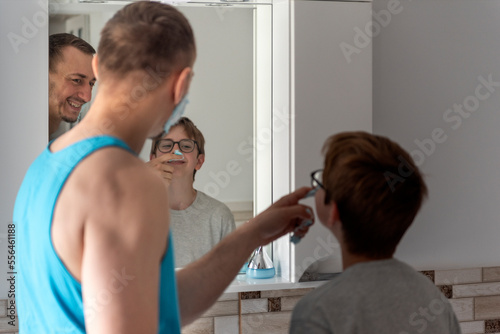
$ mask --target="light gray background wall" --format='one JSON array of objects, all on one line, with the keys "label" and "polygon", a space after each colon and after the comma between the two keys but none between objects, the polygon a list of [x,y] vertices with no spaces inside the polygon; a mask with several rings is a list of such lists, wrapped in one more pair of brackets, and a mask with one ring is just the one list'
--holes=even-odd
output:
[{"label": "light gray background wall", "polygon": [[[8,289],[6,273],[11,270],[7,268],[7,225],[12,222],[13,207],[17,191],[28,167],[34,159],[43,149],[46,145],[48,136],[48,75],[47,71],[48,57],[48,50],[47,39],[48,33],[47,14],[37,0],[1,0],[0,5],[0,75],[2,79],[2,88],[0,92],[0,101],[2,101],[2,109],[0,113],[0,152],[1,156],[0,171],[0,298],[6,298]],[[15,47],[10,43],[9,36],[23,42]]]},{"label": "light gray background wall", "polygon": [[[459,0],[402,0],[399,13],[393,15],[373,40],[373,111],[373,132],[386,135],[399,142],[413,154],[426,176],[430,195],[417,219],[404,238],[396,255],[421,269],[461,268],[499,265],[500,261],[500,40],[500,1],[480,0],[475,1]],[[497,82],[490,93],[484,86],[476,92],[476,87],[482,84],[478,77],[489,78]],[[390,0],[374,0],[374,14],[387,9]],[[466,117],[448,110],[465,103]],[[442,132],[437,138],[439,143],[430,144],[433,131]],[[415,142],[427,142],[426,154]],[[466,107],[475,111],[468,113]]]},{"label": "light gray background wall", "polygon": [[[372,131],[372,54],[371,45],[367,45],[360,53],[347,58],[339,46],[343,43],[353,43],[353,30],[359,27],[364,27],[371,18],[371,2],[298,1],[293,1],[294,18],[293,23],[294,61],[294,106],[292,147],[294,158],[294,178],[291,189],[310,185],[310,172],[323,167],[321,150],[326,139],[335,132],[359,130]],[[303,241],[292,247],[295,254],[295,271],[291,278],[297,282],[308,266],[326,255],[331,254],[328,260],[321,264],[324,268],[314,270],[337,272],[342,270],[340,250],[337,246],[335,239],[318,220]],[[314,199],[310,198],[301,202],[315,208]]]}]

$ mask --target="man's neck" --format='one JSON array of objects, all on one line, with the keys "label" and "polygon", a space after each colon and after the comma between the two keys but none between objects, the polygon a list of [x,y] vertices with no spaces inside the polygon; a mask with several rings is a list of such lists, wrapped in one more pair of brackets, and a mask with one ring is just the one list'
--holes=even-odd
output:
[{"label": "man's neck", "polygon": [[75,129],[79,130],[80,134],[89,137],[100,135],[110,135],[122,139],[134,151],[139,154],[147,138],[153,119],[149,117],[144,110],[150,109],[150,105],[149,101],[141,101],[142,112],[138,109],[137,105],[131,104],[129,105],[121,103],[119,98],[115,99],[108,98],[104,99],[98,97],[95,100],[86,116]]}]

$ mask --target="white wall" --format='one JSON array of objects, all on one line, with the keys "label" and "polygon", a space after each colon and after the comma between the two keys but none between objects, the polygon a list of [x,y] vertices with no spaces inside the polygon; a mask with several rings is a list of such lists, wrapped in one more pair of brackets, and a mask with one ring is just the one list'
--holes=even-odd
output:
[{"label": "white wall", "polygon": [[[1,155],[0,174],[0,293],[0,299],[7,298],[8,287],[6,279],[9,275],[5,274],[11,270],[7,268],[7,224],[11,223],[14,203],[17,192],[28,166],[47,144],[48,138],[48,75],[47,71],[48,57],[48,48],[47,41],[48,31],[46,6],[41,5],[35,0],[1,0],[0,6],[0,72],[2,79],[2,88],[0,92],[0,101],[2,101],[2,110],[0,114],[0,151]],[[9,37],[21,42],[21,44],[11,43]]]},{"label": "white wall", "polygon": [[227,9],[221,12],[220,8],[197,7],[195,8],[179,8],[188,18],[193,28],[197,45],[197,58],[194,68],[195,75],[190,88],[190,102],[186,108],[186,116],[190,117],[204,134],[206,142],[206,160],[202,168],[197,172],[194,187],[225,202],[253,201],[253,123],[253,58],[254,54],[253,43],[253,9]]},{"label": "white wall", "polygon": [[[347,57],[340,45],[344,43],[353,43],[354,34],[353,29],[358,26],[365,26],[370,20],[371,2],[293,1],[293,29],[292,49],[294,53],[292,69],[293,86],[292,105],[292,189],[304,186],[310,186],[310,172],[323,167],[323,158],[321,150],[326,139],[336,132],[358,130],[371,131],[372,127],[372,50],[370,44],[354,57]],[[336,241],[316,217],[317,224],[312,227],[306,237],[297,245],[292,245],[292,257],[295,252],[295,272],[291,272],[291,279],[297,281],[310,264],[328,255],[332,255],[324,271],[341,271],[341,255]],[[313,198],[302,201],[314,208]]]},{"label": "white wall", "polygon": [[[421,212],[403,240],[397,252],[398,257],[421,269],[435,269],[498,266],[500,262],[500,112],[500,19],[500,1],[477,0],[473,1],[459,0],[402,0],[400,12],[392,16],[373,41],[374,77],[374,132],[388,136],[402,144],[407,150],[412,151],[417,163],[426,175],[430,195]],[[476,91],[481,79],[489,76],[497,83],[492,92],[483,87]],[[447,110],[465,103],[477,111],[462,115]],[[374,0],[374,13],[388,9],[389,0]],[[437,136],[438,142],[431,143],[433,131],[442,131],[442,136]],[[426,150],[421,149],[416,141],[427,143]]]}]

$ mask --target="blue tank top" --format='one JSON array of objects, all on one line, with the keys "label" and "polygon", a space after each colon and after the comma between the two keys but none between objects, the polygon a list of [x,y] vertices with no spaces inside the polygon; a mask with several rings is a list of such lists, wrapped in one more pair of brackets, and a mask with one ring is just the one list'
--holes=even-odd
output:
[{"label": "blue tank top", "polygon": [[[100,136],[83,140],[52,154],[48,146],[28,169],[16,199],[13,219],[16,235],[16,302],[20,334],[43,333],[85,333],[84,310],[82,298],[82,286],[69,272],[56,253],[51,240],[51,225],[55,205],[60,192],[68,177],[81,160],[100,148],[113,146],[122,148],[136,155],[122,140],[109,136]],[[159,320],[158,333],[180,333],[180,318],[179,314],[172,238],[169,232],[167,252],[161,262],[159,294]],[[115,275],[118,282],[126,283],[127,275],[126,271]],[[92,308],[85,316],[91,316]],[[99,304],[94,307],[98,313]]]}]

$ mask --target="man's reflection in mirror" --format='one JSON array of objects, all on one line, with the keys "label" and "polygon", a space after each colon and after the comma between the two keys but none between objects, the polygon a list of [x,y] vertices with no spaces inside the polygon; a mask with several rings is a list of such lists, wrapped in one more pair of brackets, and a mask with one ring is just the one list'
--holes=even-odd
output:
[{"label": "man's reflection in mirror", "polygon": [[224,237],[235,229],[234,217],[229,208],[221,202],[194,188],[195,173],[202,167],[205,160],[205,152],[204,148],[205,142],[203,135],[190,119],[183,117],[161,139],[153,140],[149,164],[160,172],[168,185],[169,193],[170,221],[174,242],[176,267],[183,267],[204,255]]},{"label": "man's reflection in mirror", "polygon": [[54,34],[49,36],[49,140],[54,139],[64,132],[63,127],[60,127],[62,121],[70,123],[76,122],[80,114],[81,109],[83,105],[91,100],[92,89],[96,80],[92,70],[91,63],[95,50],[91,45],[82,39],[67,33]]}]

